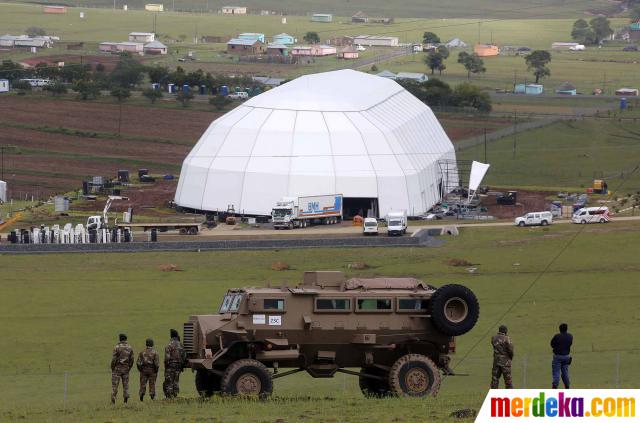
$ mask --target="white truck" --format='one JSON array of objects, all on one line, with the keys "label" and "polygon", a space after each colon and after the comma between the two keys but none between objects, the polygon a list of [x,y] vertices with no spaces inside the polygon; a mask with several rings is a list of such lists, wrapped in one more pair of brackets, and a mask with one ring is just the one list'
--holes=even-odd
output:
[{"label": "white truck", "polygon": [[549,224],[553,223],[553,217],[551,212],[547,211],[540,212],[530,212],[523,216],[515,218],[515,224],[520,227],[527,226],[531,226],[538,225],[545,226]]},{"label": "white truck", "polygon": [[277,202],[276,206],[272,209],[272,220],[274,229],[289,229],[306,227],[314,223],[325,224],[337,224],[342,218],[342,206],[343,198],[342,194],[335,194],[331,195],[306,196],[302,197],[285,197]]},{"label": "white truck", "polygon": [[407,227],[407,211],[402,211],[400,212],[389,212],[386,217],[387,228],[387,232],[388,236],[397,235],[401,236],[406,233]]},{"label": "white truck", "polygon": [[363,224],[363,233],[365,236],[368,235],[373,235],[377,236],[379,232],[378,226],[378,222],[376,218],[365,218]]}]

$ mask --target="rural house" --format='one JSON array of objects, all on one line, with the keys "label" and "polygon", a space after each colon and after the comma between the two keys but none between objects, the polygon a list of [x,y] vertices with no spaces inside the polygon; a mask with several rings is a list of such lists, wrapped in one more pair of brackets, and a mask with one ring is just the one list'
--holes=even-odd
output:
[{"label": "rural house", "polygon": [[264,53],[264,43],[258,40],[249,40],[236,38],[231,40],[227,42],[227,53],[231,54],[242,55],[253,55],[260,54]]},{"label": "rural house", "polygon": [[376,46],[395,47],[399,45],[399,37],[380,36],[360,35],[353,38],[353,44],[367,46],[371,47]]},{"label": "rural house", "polygon": [[577,95],[577,90],[575,86],[574,86],[569,82],[565,82],[556,88],[556,92],[557,94],[570,95]]},{"label": "rural house", "polygon": [[124,52],[139,53],[143,53],[144,43],[128,42],[103,42],[98,45],[99,50],[103,52],[116,53]]},{"label": "rural house", "polygon": [[353,15],[351,19],[352,23],[368,23],[369,19],[367,15],[361,11],[358,11],[357,13]]},{"label": "rural house", "polygon": [[155,40],[155,35],[154,33],[146,32],[131,32],[130,34],[129,32],[128,40],[132,42],[138,42],[149,43]]},{"label": "rural house", "polygon": [[639,90],[634,88],[620,88],[615,91],[615,95],[618,96],[638,96],[639,94]]},{"label": "rural house", "polygon": [[143,50],[144,54],[159,55],[166,55],[167,53],[167,46],[162,43],[159,41],[153,41],[149,43],[144,45]]},{"label": "rural house", "polygon": [[537,84],[516,84],[514,87],[514,93],[516,94],[535,95],[539,95],[543,93],[543,85]]},{"label": "rural house", "polygon": [[405,72],[399,72],[398,74],[397,72],[395,79],[398,80],[409,80],[417,82],[424,82],[428,80],[428,76],[427,75],[423,73]]},{"label": "rural house", "polygon": [[163,4],[145,4],[145,9],[146,11],[159,12],[163,12],[164,9]]},{"label": "rural house", "polygon": [[347,46],[340,51],[337,56],[338,58],[347,59],[358,59],[359,57],[359,53],[357,49],[353,46]]},{"label": "rural house", "polygon": [[292,48],[291,53],[292,56],[312,56],[316,57],[334,55],[337,53],[336,47],[332,46],[324,45],[316,45],[312,46],[296,46]]},{"label": "rural house", "polygon": [[458,38],[454,38],[445,44],[445,45],[448,49],[457,48],[465,48],[468,46],[465,42]]},{"label": "rural house", "polygon": [[629,28],[629,35],[628,37],[629,41],[635,41],[640,40],[640,18],[638,21],[631,24]]},{"label": "rural house", "polygon": [[312,15],[311,20],[313,22],[317,22],[328,23],[332,22],[333,18],[332,14],[317,13]]},{"label": "rural house", "polygon": [[287,56],[289,55],[288,48],[286,45],[282,44],[278,44],[272,43],[267,46],[267,54],[273,56]]},{"label": "rural house", "polygon": [[43,12],[46,14],[63,14],[67,13],[67,7],[65,6],[47,5],[43,6]]},{"label": "rural house", "polygon": [[485,57],[496,56],[498,55],[500,51],[498,47],[498,46],[490,44],[476,44],[474,47],[474,52],[477,56],[481,57]]},{"label": "rural house", "polygon": [[353,42],[354,38],[349,36],[337,36],[339,37],[334,37],[327,40],[327,44],[329,45],[340,46],[348,46],[353,45]]},{"label": "rural house", "polygon": [[296,40],[293,36],[285,33],[281,33],[272,37],[272,43],[275,44],[291,45],[295,44]]},{"label": "rural house", "polygon": [[247,14],[247,7],[237,6],[226,6],[222,7],[222,14],[226,14],[241,15]]},{"label": "rural house", "polygon": [[257,40],[261,42],[261,43],[265,43],[265,35],[262,33],[240,33],[237,38],[239,39],[248,40]]}]

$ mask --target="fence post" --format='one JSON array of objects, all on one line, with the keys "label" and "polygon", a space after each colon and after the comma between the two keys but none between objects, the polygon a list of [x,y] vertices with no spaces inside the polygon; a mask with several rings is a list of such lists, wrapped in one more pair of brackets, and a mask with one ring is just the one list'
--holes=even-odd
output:
[{"label": "fence post", "polygon": [[65,372],[64,375],[64,389],[63,408],[67,409],[66,408],[67,399],[68,383],[68,372]]}]

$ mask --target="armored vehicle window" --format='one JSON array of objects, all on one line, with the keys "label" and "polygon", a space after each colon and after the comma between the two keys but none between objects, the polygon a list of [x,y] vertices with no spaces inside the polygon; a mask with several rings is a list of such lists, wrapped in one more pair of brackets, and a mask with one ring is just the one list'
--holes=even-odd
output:
[{"label": "armored vehicle window", "polygon": [[230,312],[234,312],[238,311],[242,299],[242,295],[240,294],[238,294],[234,296],[233,301],[232,301],[230,306],[229,309]]},{"label": "armored vehicle window", "polygon": [[397,312],[415,312],[422,313],[427,311],[428,303],[429,302],[427,299],[417,298],[398,298]]},{"label": "armored vehicle window", "polygon": [[284,299],[264,299],[264,309],[267,310],[284,310]]},{"label": "armored vehicle window", "polygon": [[351,307],[350,299],[346,299],[342,298],[341,299],[327,298],[317,298],[315,304],[315,311],[350,311]]},{"label": "armored vehicle window", "polygon": [[375,298],[361,298],[357,300],[357,311],[384,311],[388,312],[392,311],[392,300],[387,298],[383,299]]},{"label": "armored vehicle window", "polygon": [[234,295],[233,295],[227,294],[229,295],[225,295],[219,312],[221,313],[225,313],[229,311],[229,308],[232,302]]}]

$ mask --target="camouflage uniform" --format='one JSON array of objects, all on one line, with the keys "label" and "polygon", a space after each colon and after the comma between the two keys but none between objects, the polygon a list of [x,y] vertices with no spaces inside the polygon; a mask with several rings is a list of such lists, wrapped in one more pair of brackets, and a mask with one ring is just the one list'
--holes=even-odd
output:
[{"label": "camouflage uniform", "polygon": [[128,389],[129,379],[129,373],[134,361],[134,354],[132,348],[125,340],[118,343],[114,348],[111,361],[112,379],[112,392],[111,399],[114,404],[115,402],[120,379],[122,380],[123,392],[123,397],[126,403],[129,397]]},{"label": "camouflage uniform", "polygon": [[140,352],[137,360],[137,367],[140,372],[140,388],[139,393],[141,401],[145,395],[147,382],[149,386],[149,392],[151,399],[154,399],[156,391],[155,385],[159,368],[159,357],[156,351],[151,347],[146,347],[145,350]]},{"label": "camouflage uniform", "polygon": [[173,337],[170,342],[165,348],[165,356],[164,360],[165,368],[165,379],[163,383],[163,390],[166,398],[178,397],[179,389],[179,377],[186,359],[186,353],[180,342],[178,337]]},{"label": "camouflage uniform", "polygon": [[503,376],[505,383],[505,388],[509,389],[513,388],[511,369],[513,356],[514,356],[514,349],[510,339],[505,333],[499,332],[491,338],[491,342],[494,351],[493,356],[493,363],[491,385],[491,389],[498,389],[500,377]]}]

